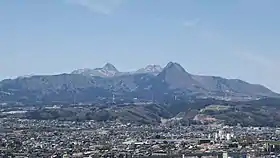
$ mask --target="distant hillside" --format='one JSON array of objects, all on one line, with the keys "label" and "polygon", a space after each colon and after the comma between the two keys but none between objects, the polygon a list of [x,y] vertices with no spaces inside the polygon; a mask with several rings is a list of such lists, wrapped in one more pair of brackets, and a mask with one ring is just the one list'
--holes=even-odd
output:
[{"label": "distant hillside", "polygon": [[[189,101],[175,101],[168,104],[132,104],[102,105],[67,105],[57,108],[45,108],[45,106],[41,106],[35,110],[28,111],[25,113],[14,114],[10,113],[0,113],[0,117],[16,117],[29,119],[48,120],[57,120],[80,121],[88,120],[105,121],[117,121],[144,124],[156,124],[168,122],[181,123],[182,125],[195,124],[204,124],[215,123],[229,125],[254,126],[271,126],[273,127],[280,126],[280,99],[267,98],[262,100],[243,102],[233,102],[211,99],[200,99]],[[12,106],[12,110],[19,110],[27,105],[23,106],[19,106],[19,109],[15,106]],[[5,109],[9,109],[8,104]]]}]

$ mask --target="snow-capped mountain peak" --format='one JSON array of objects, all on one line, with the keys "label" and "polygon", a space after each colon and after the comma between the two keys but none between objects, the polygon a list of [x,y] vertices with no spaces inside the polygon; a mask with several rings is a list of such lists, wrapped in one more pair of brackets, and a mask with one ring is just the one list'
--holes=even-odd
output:
[{"label": "snow-capped mountain peak", "polygon": [[136,71],[136,73],[155,73],[156,74],[161,72],[162,71],[162,67],[159,65],[149,65],[144,68],[142,68]]},{"label": "snow-capped mountain peak", "polygon": [[93,76],[108,77],[112,77],[119,73],[119,72],[115,67],[115,66],[109,63],[106,63],[102,68],[88,69],[90,68],[80,69],[76,70],[71,73],[74,74],[81,74],[87,76]]}]

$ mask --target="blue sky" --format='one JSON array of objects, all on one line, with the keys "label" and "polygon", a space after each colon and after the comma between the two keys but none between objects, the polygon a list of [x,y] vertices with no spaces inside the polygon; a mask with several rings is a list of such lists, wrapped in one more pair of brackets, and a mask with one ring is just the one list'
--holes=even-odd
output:
[{"label": "blue sky", "polygon": [[170,61],[178,62],[189,72],[195,74],[216,75],[228,78],[239,78],[254,83],[262,84],[280,93],[280,44],[280,17],[280,0],[234,0],[230,1],[220,0],[207,1],[203,0],[0,0],[0,79],[29,74],[52,74],[66,72],[79,68],[89,68],[102,67],[107,61],[113,64],[121,71],[135,70],[148,64],[158,64],[164,66]]}]

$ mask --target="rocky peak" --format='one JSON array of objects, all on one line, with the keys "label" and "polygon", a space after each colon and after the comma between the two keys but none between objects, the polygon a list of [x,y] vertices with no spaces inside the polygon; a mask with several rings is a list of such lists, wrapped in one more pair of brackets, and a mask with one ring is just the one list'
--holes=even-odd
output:
[{"label": "rocky peak", "polygon": [[179,64],[175,62],[169,62],[165,67],[163,70],[163,71],[167,71],[180,72],[186,73],[186,70]]},{"label": "rocky peak", "polygon": [[162,71],[162,67],[159,65],[149,65],[144,68],[146,71],[153,72],[158,72]]},{"label": "rocky peak", "polygon": [[102,68],[103,69],[109,71],[119,72],[114,65],[110,63],[106,63]]},{"label": "rocky peak", "polygon": [[148,65],[144,68],[142,68],[136,71],[136,73],[153,73],[157,74],[161,72],[162,71],[162,67],[159,65]]}]

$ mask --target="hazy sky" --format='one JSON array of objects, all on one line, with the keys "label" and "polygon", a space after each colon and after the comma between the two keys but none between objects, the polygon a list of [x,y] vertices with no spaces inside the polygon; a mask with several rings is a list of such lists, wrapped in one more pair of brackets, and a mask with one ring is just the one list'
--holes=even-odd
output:
[{"label": "hazy sky", "polygon": [[280,0],[274,0],[140,0],[0,0],[0,79],[29,74],[50,74],[68,72],[78,68],[89,68],[102,67],[107,61],[113,64],[121,71],[135,70],[148,64],[158,64],[163,66],[170,61],[178,62],[189,72],[194,74],[217,75],[228,78],[239,78],[250,82],[263,84],[276,91],[280,92]]}]

